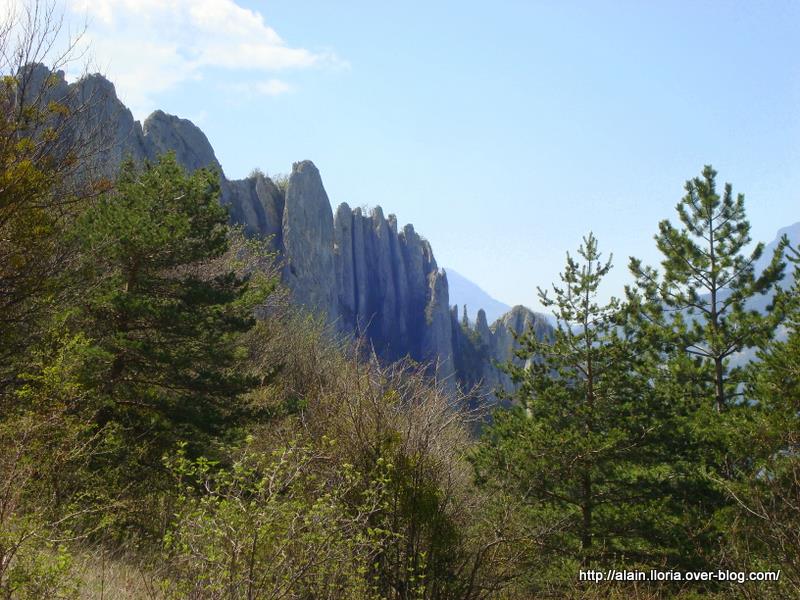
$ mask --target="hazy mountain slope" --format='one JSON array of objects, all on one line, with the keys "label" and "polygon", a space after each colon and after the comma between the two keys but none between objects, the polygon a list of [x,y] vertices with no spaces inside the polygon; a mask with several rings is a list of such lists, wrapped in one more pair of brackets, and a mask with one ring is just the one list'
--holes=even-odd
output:
[{"label": "hazy mountain slope", "polygon": [[[797,248],[800,246],[800,221],[792,225],[782,228],[778,231],[774,240],[765,246],[764,252],[760,260],[756,263],[755,268],[756,273],[760,273],[770,262],[779,242],[783,235],[787,236],[792,247]],[[760,296],[754,299],[748,304],[748,308],[758,310],[764,312],[774,296],[774,292],[764,296]],[[787,266],[783,280],[778,284],[782,287],[789,287],[793,280],[793,268],[792,264],[787,262]]]},{"label": "hazy mountain slope", "polygon": [[[780,229],[773,240],[767,244],[761,257],[753,266],[757,277],[769,263],[782,237],[786,235],[792,247],[797,248],[800,244],[800,222]],[[768,293],[751,298],[746,305],[748,309],[765,312],[776,294],[774,289]],[[785,288],[791,286],[793,279],[793,265],[787,261],[787,265],[783,279],[778,283],[779,287]],[[724,289],[717,296],[721,302],[729,296],[729,290]],[[707,295],[701,296],[708,302],[711,298]],[[788,249],[784,253],[785,258],[788,253]]]},{"label": "hazy mountain slope", "polygon": [[475,283],[451,268],[445,266],[449,287],[450,304],[458,306],[461,311],[466,304],[471,321],[476,319],[478,310],[483,309],[488,323],[493,323],[511,309],[511,307],[492,297]]},{"label": "hazy mountain slope", "polygon": [[[783,235],[787,236],[792,247],[796,248],[800,247],[800,221],[778,231],[774,240],[767,244],[760,260],[756,263],[755,270],[758,275],[770,261],[779,242]],[[748,302],[747,307],[764,313],[773,300],[775,294],[774,290],[767,294],[753,298]],[[732,366],[742,366],[756,358],[756,349],[750,348],[732,355],[730,361]],[[779,283],[780,287],[787,288],[792,284],[794,276],[793,264],[787,262],[787,266],[783,280]],[[776,332],[776,339],[781,340],[786,339],[787,333],[786,327],[781,325]]]}]

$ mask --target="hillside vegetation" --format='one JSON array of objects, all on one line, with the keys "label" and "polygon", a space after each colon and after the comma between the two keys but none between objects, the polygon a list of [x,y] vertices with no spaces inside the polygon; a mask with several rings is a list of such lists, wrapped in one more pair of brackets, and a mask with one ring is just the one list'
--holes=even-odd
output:
[{"label": "hillside vegetation", "polygon": [[[477,398],[461,396],[423,364],[379,361],[363,341],[340,336],[320,317],[297,308],[282,285],[271,243],[230,226],[227,209],[220,204],[220,174],[206,168],[187,173],[169,153],[143,165],[125,160],[114,179],[100,175],[89,149],[70,133],[77,108],[36,98],[31,67],[57,39],[58,27],[46,13],[29,13],[20,40],[4,30],[0,125],[0,598],[456,600],[550,598],[796,598],[800,593],[800,272],[797,252],[783,242],[766,258],[759,243],[752,250],[743,196],[718,183],[710,165],[688,182],[674,221],[659,222],[655,241],[663,259],[658,269],[630,259],[635,283],[604,305],[597,300],[597,288],[613,265],[591,233],[568,258],[559,282],[539,294],[559,324],[546,339],[531,329],[520,337],[516,359],[502,366],[518,390],[487,419]],[[483,349],[465,314],[459,337],[459,366],[479,361]],[[616,581],[612,573],[672,573],[661,580]],[[731,365],[731,357],[750,349],[760,360],[744,368]],[[775,301],[763,312],[748,310],[752,299],[772,293]],[[750,573],[781,572],[777,581],[749,581]],[[687,573],[733,573],[690,582]],[[789,333],[776,342],[779,326]]]}]

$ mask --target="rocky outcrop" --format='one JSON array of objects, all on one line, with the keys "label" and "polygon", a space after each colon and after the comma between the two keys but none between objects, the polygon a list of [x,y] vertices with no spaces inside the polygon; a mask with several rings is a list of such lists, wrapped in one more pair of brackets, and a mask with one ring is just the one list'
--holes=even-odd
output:
[{"label": "rocky outcrop", "polygon": [[511,392],[515,388],[512,380],[499,366],[503,364],[512,363],[519,366],[527,366],[530,360],[524,362],[514,354],[519,347],[518,337],[531,331],[538,340],[548,339],[552,336],[553,328],[544,315],[538,314],[523,306],[517,305],[489,326],[484,310],[479,310],[474,325],[459,321],[457,307],[452,314],[454,345],[456,352],[457,379],[469,388],[477,388],[480,393],[486,396],[494,397],[497,391]]},{"label": "rocky outcrop", "polygon": [[513,359],[513,332],[520,333],[531,325],[538,334],[547,334],[544,320],[522,307],[515,307],[490,327],[480,310],[474,329],[466,336],[459,323],[457,310],[450,312],[447,274],[438,268],[430,244],[408,224],[400,230],[395,215],[385,216],[380,206],[365,213],[342,202],[334,215],[318,169],[309,160],[295,163],[284,189],[258,170],[243,180],[228,180],[205,134],[191,122],[156,110],[141,126],[116,96],[114,85],[96,74],[72,84],[65,83],[62,72],[52,75],[43,67],[34,64],[33,84],[46,91],[46,97],[83,110],[71,134],[91,149],[97,160],[91,168],[111,176],[127,156],[137,161],[154,160],[164,152],[174,152],[178,162],[189,170],[212,168],[220,173],[221,202],[229,207],[231,221],[242,226],[248,235],[266,237],[282,262],[282,275],[296,303],[324,316],[343,333],[364,336],[377,355],[389,361],[409,357],[428,365],[451,390],[467,381],[480,382],[488,389],[511,384],[494,364]]},{"label": "rocky outcrop", "polygon": [[406,356],[435,366],[442,379],[452,379],[453,371],[446,275],[438,270],[428,243],[418,236],[409,224],[399,234],[395,215],[384,218],[382,208],[376,207],[366,217],[360,208],[353,210],[345,203],[337,209],[334,222],[334,254],[338,296],[338,322],[342,330],[365,335],[378,355],[392,361]]},{"label": "rocky outcrop", "polygon": [[222,194],[222,201],[228,205],[232,222],[242,225],[246,234],[250,236],[261,236],[269,240],[272,250],[281,252],[283,247],[283,216],[285,199],[284,194],[273,181],[259,172],[243,180],[228,181],[223,185]]},{"label": "rocky outcrop", "polygon": [[[336,285],[338,292],[338,316],[340,325],[343,330],[356,331],[359,302],[356,272],[354,217],[353,212],[345,202],[338,206],[334,219],[334,260],[336,276]],[[363,235],[359,229],[359,259],[364,262]],[[363,272],[366,267],[362,267]]]},{"label": "rocky outcrop", "polygon": [[448,284],[444,271],[434,270],[428,275],[428,286],[432,293],[425,310],[425,324],[422,342],[422,354],[427,360],[435,361],[437,373],[448,388],[454,389],[456,384],[451,322],[449,306]]},{"label": "rocky outcrop", "polygon": [[294,163],[286,193],[282,227],[284,266],[284,281],[291,290],[294,301],[314,312],[325,315],[333,322],[338,316],[338,298],[334,265],[334,228],[331,207],[318,170],[310,161]]},{"label": "rocky outcrop", "polygon": [[25,83],[16,90],[16,102],[49,106],[57,106],[65,109],[71,117],[60,131],[60,139],[65,142],[62,147],[64,151],[78,151],[80,168],[76,175],[82,178],[112,177],[125,157],[130,157],[137,161],[149,157],[141,125],[135,121],[131,112],[117,97],[113,83],[99,75],[89,75],[72,84],[67,84],[62,70],[54,73],[41,64],[33,64],[24,68],[19,79]]},{"label": "rocky outcrop", "polygon": [[206,167],[214,168],[221,173],[222,169],[205,134],[190,121],[157,110],[145,120],[142,128],[147,150],[148,157],[153,158],[168,152],[174,152],[178,162],[188,170],[192,171]]},{"label": "rocky outcrop", "polygon": [[[521,305],[517,305],[504,315],[494,324],[489,347],[493,363],[500,364],[511,362],[521,367],[524,362],[513,354],[520,347],[515,338],[525,333],[532,330],[537,339],[544,339],[552,335],[552,327],[545,316],[536,313]],[[498,375],[496,384],[507,391],[513,389],[513,384],[508,375],[496,369]]]}]

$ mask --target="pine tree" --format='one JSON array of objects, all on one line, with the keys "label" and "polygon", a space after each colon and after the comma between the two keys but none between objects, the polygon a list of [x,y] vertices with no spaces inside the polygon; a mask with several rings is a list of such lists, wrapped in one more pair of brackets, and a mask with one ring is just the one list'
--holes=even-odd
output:
[{"label": "pine tree", "polygon": [[[649,445],[657,433],[659,408],[653,405],[636,363],[640,354],[618,325],[624,309],[615,298],[603,306],[597,302],[598,287],[612,267],[611,260],[603,261],[594,235],[587,236],[578,251],[580,260],[568,255],[560,286],[553,285],[553,296],[539,288],[541,304],[553,308],[558,324],[552,340],[538,341],[531,331],[519,337],[520,349],[517,354],[527,366],[505,366],[520,390],[513,397],[517,406],[509,411],[496,411],[494,424],[487,430],[475,461],[480,478],[516,495],[531,509],[531,520],[557,524],[562,530],[550,551],[568,561],[609,565],[626,557],[631,562],[656,562],[660,553],[654,549],[660,539],[658,517],[650,505],[658,499],[652,488],[657,484]],[[574,579],[574,571],[565,576]]]},{"label": "pine tree", "polygon": [[761,274],[756,275],[754,267],[763,254],[763,244],[757,244],[749,254],[744,251],[751,241],[742,194],[734,197],[730,183],[719,196],[716,189],[716,171],[707,165],[700,176],[685,182],[686,193],[676,207],[681,225],[677,227],[667,220],[661,221],[655,240],[663,257],[660,271],[631,257],[630,270],[637,282],[626,290],[630,316],[625,328],[647,349],[652,394],[666,409],[659,452],[670,473],[664,492],[666,513],[681,518],[675,522],[676,541],[680,543],[684,563],[694,568],[715,568],[732,529],[729,519],[732,500],[727,487],[751,466],[752,459],[746,436],[752,425],[753,407],[742,395],[746,376],[741,368],[731,364],[731,358],[739,351],[765,346],[785,312],[778,306],[762,315],[748,308],[748,302],[759,294],[767,294],[782,277],[784,239]]},{"label": "pine tree", "polygon": [[95,396],[91,417],[98,427],[112,431],[122,469],[159,468],[161,454],[179,440],[190,442],[190,450],[225,435],[241,415],[240,396],[253,382],[236,364],[243,354],[238,340],[254,325],[253,308],[264,298],[267,288],[237,273],[222,260],[229,247],[226,209],[219,203],[218,174],[204,170],[187,175],[170,154],[155,164],[139,169],[131,162],[124,163],[114,191],[104,196],[83,215],[74,233],[84,259],[78,273],[85,292],[68,311],[68,325],[85,333],[92,343],[86,354],[85,385]]},{"label": "pine tree", "polygon": [[757,276],[753,268],[763,254],[764,246],[761,242],[747,255],[744,251],[750,241],[750,225],[746,218],[743,194],[733,196],[731,184],[725,184],[722,197],[716,191],[716,170],[707,165],[700,176],[685,183],[686,194],[676,207],[681,224],[679,229],[666,219],[660,223],[656,243],[663,256],[661,273],[632,257],[629,270],[636,277],[637,287],[628,291],[632,304],[640,308],[641,326],[650,328],[651,340],[660,339],[665,350],[682,352],[694,358],[694,368],[699,369],[710,386],[715,410],[722,413],[739,393],[741,369],[730,367],[730,357],[740,351],[764,345],[772,336],[782,317],[779,309],[764,315],[747,308],[748,300],[771,290],[783,275],[782,253],[787,240],[779,244],[768,266]]},{"label": "pine tree", "polygon": [[758,361],[749,366],[748,395],[757,414],[748,432],[747,445],[752,461],[746,474],[731,495],[737,506],[744,526],[739,530],[738,545],[754,569],[774,569],[780,567],[782,571],[781,584],[786,597],[796,597],[800,591],[800,506],[797,501],[800,496],[800,254],[795,249],[790,259],[795,265],[793,286],[779,294],[787,312],[785,339],[772,341],[758,356]]}]

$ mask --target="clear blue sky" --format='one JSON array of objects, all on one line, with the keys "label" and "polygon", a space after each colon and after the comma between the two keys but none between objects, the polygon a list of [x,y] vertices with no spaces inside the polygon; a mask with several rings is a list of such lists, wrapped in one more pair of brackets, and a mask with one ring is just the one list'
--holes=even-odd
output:
[{"label": "clear blue sky", "polygon": [[331,202],[382,206],[402,223],[410,222],[431,241],[439,265],[450,265],[505,303],[535,305],[535,287],[554,281],[563,265],[565,252],[576,247],[582,235],[592,229],[617,264],[605,293],[616,293],[627,280],[627,256],[634,255],[657,262],[652,237],[661,218],[672,218],[685,181],[709,162],[746,197],[755,239],[771,240],[778,228],[800,220],[800,1],[658,2],[440,2],[180,0],[73,0],[69,9],[90,11],[89,37],[96,63],[117,81],[120,94],[140,118],[156,107],[195,120],[208,135],[228,176],[237,179],[257,166],[270,173],[289,171],[292,161],[311,158],[320,168]]}]

